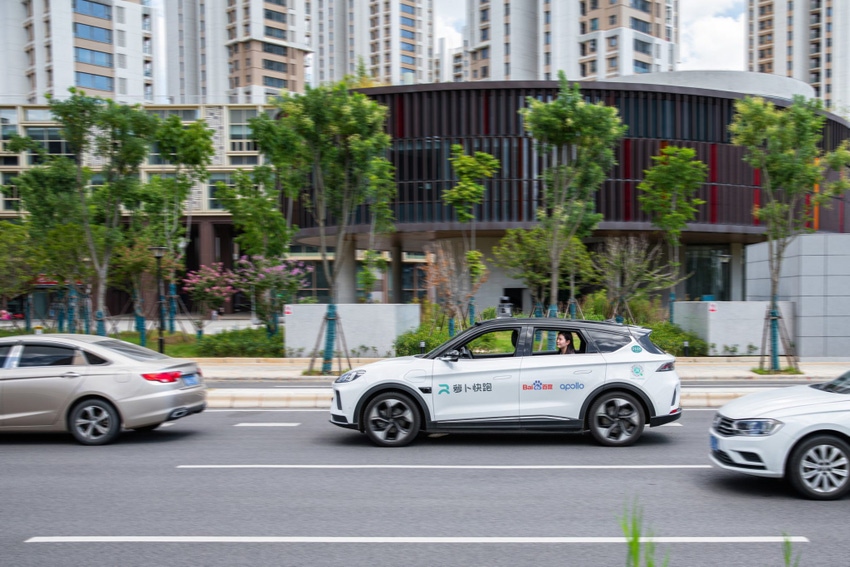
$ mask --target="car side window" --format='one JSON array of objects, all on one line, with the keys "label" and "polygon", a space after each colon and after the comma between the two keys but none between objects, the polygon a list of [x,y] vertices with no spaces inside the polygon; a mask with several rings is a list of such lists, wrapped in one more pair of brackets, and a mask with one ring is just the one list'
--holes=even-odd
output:
[{"label": "car side window", "polygon": [[87,351],[83,351],[83,354],[88,365],[101,365],[108,364],[108,361],[98,356]]},{"label": "car side window", "polygon": [[533,338],[533,355],[540,355],[559,354],[559,350],[557,344],[557,338],[559,333],[565,333],[572,339],[572,348],[571,353],[580,354],[586,352],[587,342],[579,331],[573,330],[558,329],[542,327],[539,327],[534,329]]},{"label": "car side window", "polygon": [[472,354],[473,358],[490,358],[509,357],[513,356],[516,351],[516,347],[519,329],[501,329],[485,333],[476,337],[464,345]]},{"label": "car side window", "polygon": [[599,353],[612,353],[631,343],[631,338],[629,335],[612,333],[596,330],[590,330],[588,332],[596,347]]},{"label": "car side window", "polygon": [[11,351],[11,345],[0,346],[0,369],[4,368],[7,360]]},{"label": "car side window", "polygon": [[76,351],[72,348],[54,345],[25,345],[17,367],[36,367],[73,365]]}]

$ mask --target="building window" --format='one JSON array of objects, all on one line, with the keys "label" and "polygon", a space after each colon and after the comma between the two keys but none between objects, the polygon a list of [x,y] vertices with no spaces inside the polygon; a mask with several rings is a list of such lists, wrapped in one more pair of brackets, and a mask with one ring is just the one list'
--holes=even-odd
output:
[{"label": "building window", "polygon": [[647,73],[651,72],[651,64],[636,60],[634,62],[634,70],[635,74]]},{"label": "building window", "polygon": [[255,143],[251,139],[251,132],[249,120],[257,116],[257,109],[231,109],[229,114],[230,122],[229,131],[230,147],[230,151],[239,152],[249,152],[256,151]]},{"label": "building window", "polygon": [[[287,47],[263,42],[263,51],[267,53],[275,54],[276,55],[287,56]],[[238,45],[233,46],[236,48],[234,51],[238,51]]]},{"label": "building window", "polygon": [[614,69],[618,68],[618,61],[617,57],[613,57],[608,59],[608,68],[610,69]]},{"label": "building window", "polygon": [[286,30],[281,29],[268,26],[265,26],[265,35],[271,37],[277,38],[279,39],[286,40],[287,36]]},{"label": "building window", "polygon": [[111,7],[100,3],[89,0],[74,0],[74,11],[77,13],[102,19],[111,20]]},{"label": "building window", "polygon": [[79,23],[75,23],[74,26],[75,37],[103,43],[112,43],[112,34],[111,30]]},{"label": "building window", "polygon": [[81,72],[75,72],[75,82],[76,86],[105,91],[113,91],[113,80],[111,77]]},{"label": "building window", "polygon": [[650,23],[640,19],[632,17],[630,20],[630,28],[644,33],[651,34],[651,25]]},{"label": "building window", "polygon": [[263,68],[269,70],[275,71],[283,73],[288,73],[288,67],[287,63],[265,59],[263,59]]},{"label": "building window", "polygon": [[281,23],[286,23],[286,14],[272,10],[266,9],[264,12],[264,18],[270,20]]},{"label": "building window", "polygon": [[75,47],[75,61],[88,64],[104,67],[113,67],[113,56],[109,53],[91,50],[79,47]]},{"label": "building window", "polygon": [[411,27],[415,27],[415,20],[412,19],[407,17],[402,16],[400,19],[401,25]]},{"label": "building window", "polygon": [[635,38],[634,43],[634,50],[639,53],[647,54],[648,55],[652,55],[652,44]]}]

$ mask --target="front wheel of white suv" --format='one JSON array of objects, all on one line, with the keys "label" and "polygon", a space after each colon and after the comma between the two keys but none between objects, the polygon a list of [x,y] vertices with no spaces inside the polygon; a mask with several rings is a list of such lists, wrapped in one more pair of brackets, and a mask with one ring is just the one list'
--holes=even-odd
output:
[{"label": "front wheel of white suv", "polygon": [[819,435],[805,441],[795,448],[789,459],[787,471],[790,483],[799,493],[808,498],[816,500],[833,500],[844,496],[850,489],[850,446],[840,438],[829,435]]},{"label": "front wheel of white suv", "polygon": [[643,407],[633,395],[620,391],[606,393],[601,396],[591,405],[587,420],[590,433],[597,442],[606,446],[628,446],[636,442],[641,435],[645,425],[645,417]]},{"label": "front wheel of white suv", "polygon": [[378,395],[369,402],[364,413],[364,431],[373,443],[379,446],[390,447],[399,447],[407,445],[415,439],[419,432],[420,426],[420,418],[418,409],[414,401],[407,395],[396,392],[387,392]]}]

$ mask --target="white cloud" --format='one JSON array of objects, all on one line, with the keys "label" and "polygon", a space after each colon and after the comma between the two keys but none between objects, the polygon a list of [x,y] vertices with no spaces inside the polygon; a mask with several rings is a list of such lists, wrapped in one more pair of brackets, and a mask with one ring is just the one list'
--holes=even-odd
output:
[{"label": "white cloud", "polygon": [[[745,69],[744,36],[744,0],[680,0],[680,69],[685,70],[703,69],[710,70],[741,70]],[[447,47],[455,47],[462,45],[462,31],[465,19],[465,0],[434,0],[435,26],[436,37],[447,37]]]},{"label": "white cloud", "polygon": [[712,3],[701,0],[680,0],[680,70],[744,70],[745,66],[743,0],[716,0]]},{"label": "white cloud", "polygon": [[435,34],[436,38],[446,38],[446,48],[460,47],[462,44],[462,32],[465,20],[465,4],[464,0],[434,0],[435,30]]}]

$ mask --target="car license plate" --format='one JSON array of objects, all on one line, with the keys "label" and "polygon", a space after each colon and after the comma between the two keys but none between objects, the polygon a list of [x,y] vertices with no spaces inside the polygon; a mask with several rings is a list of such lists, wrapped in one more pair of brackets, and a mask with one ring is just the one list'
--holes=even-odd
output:
[{"label": "car license plate", "polygon": [[717,451],[718,449],[718,440],[715,436],[711,435],[710,438],[710,446],[712,451]]},{"label": "car license plate", "polygon": [[183,375],[182,377],[184,384],[184,385],[189,386],[197,385],[199,383],[197,375],[193,374],[188,374],[190,375]]}]

